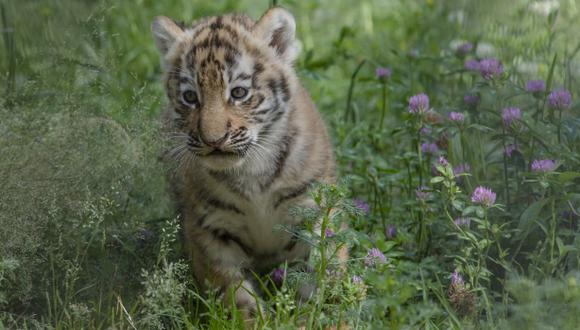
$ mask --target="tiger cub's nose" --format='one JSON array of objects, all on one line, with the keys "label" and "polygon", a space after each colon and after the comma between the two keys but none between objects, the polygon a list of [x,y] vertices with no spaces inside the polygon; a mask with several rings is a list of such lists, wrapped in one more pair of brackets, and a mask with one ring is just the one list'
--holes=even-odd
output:
[{"label": "tiger cub's nose", "polygon": [[201,137],[202,141],[207,145],[211,147],[217,148],[221,147],[226,140],[228,136],[229,133],[227,131],[226,134],[222,136],[223,137],[217,139],[208,137],[203,135],[202,133]]}]

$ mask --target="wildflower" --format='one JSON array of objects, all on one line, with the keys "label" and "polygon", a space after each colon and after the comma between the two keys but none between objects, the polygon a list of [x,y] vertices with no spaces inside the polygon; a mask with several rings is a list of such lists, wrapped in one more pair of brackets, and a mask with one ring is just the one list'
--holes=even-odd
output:
[{"label": "wildflower", "polygon": [[473,50],[473,44],[469,43],[470,42],[466,42],[458,46],[455,52],[456,56],[460,58],[463,58],[469,53]]},{"label": "wildflower", "polygon": [[397,234],[397,230],[396,226],[391,224],[391,225],[388,226],[385,233],[386,237],[390,239],[394,238]]},{"label": "wildflower", "polygon": [[422,153],[426,154],[433,155],[437,154],[439,151],[439,149],[435,143],[426,143],[428,142],[421,144],[421,149]]},{"label": "wildflower", "polygon": [[480,61],[479,64],[479,69],[480,73],[484,79],[488,80],[496,78],[500,76],[503,72],[503,66],[499,60],[492,58],[488,58]]},{"label": "wildflower", "polygon": [[470,225],[471,219],[469,218],[463,218],[461,217],[454,220],[455,225],[456,225],[459,227],[469,227]]},{"label": "wildflower", "polygon": [[415,193],[418,200],[420,200],[425,201],[429,196],[428,189],[430,189],[426,186],[421,186],[417,188],[416,187]]},{"label": "wildflower", "polygon": [[285,279],[286,275],[286,270],[282,268],[276,268],[271,272],[270,277],[276,286],[281,286],[283,283]]},{"label": "wildflower", "polygon": [[521,111],[519,108],[515,107],[509,107],[504,109],[503,110],[501,117],[502,115],[503,122],[506,127],[509,127],[515,121],[521,119]]},{"label": "wildflower", "polygon": [[464,122],[465,117],[462,113],[456,112],[451,112],[450,114],[449,112],[448,119],[451,121],[460,124]]},{"label": "wildflower", "polygon": [[532,162],[531,167],[532,171],[535,172],[550,172],[556,169],[556,164],[553,160],[549,159],[537,159]]},{"label": "wildflower", "polygon": [[420,114],[424,113],[429,110],[429,99],[427,95],[422,93],[410,97],[409,101],[409,105],[408,109],[410,113],[415,114]]},{"label": "wildflower", "polygon": [[467,106],[472,108],[476,107],[479,103],[480,101],[480,97],[477,95],[468,94],[464,96],[464,102]]},{"label": "wildflower", "polygon": [[431,133],[431,129],[429,127],[425,126],[424,126],[420,129],[420,133],[424,135],[429,135]]},{"label": "wildflower", "polygon": [[462,174],[469,173],[471,169],[470,170],[470,165],[466,163],[463,163],[458,165],[453,168],[453,174],[456,176],[458,176]]},{"label": "wildflower", "polygon": [[476,204],[479,204],[485,207],[491,207],[495,203],[496,197],[496,193],[495,193],[489,188],[481,186],[478,186],[473,192],[471,197],[471,201]]},{"label": "wildflower", "polygon": [[438,160],[438,164],[441,166],[445,167],[449,165],[450,165],[447,159],[443,156],[439,156]]},{"label": "wildflower", "polygon": [[545,91],[546,87],[546,85],[544,81],[542,80],[531,80],[527,82],[526,87],[526,91],[530,92],[531,93],[540,93]]},{"label": "wildflower", "polygon": [[370,249],[366,257],[365,261],[365,265],[368,267],[375,266],[379,264],[383,264],[387,262],[387,258],[386,257],[380,250],[376,248],[371,248],[373,249]]},{"label": "wildflower", "polygon": [[353,284],[360,285],[364,284],[364,282],[362,278],[363,277],[361,277],[357,275],[353,275],[351,279],[351,281]]},{"label": "wildflower", "polygon": [[480,65],[479,61],[472,59],[468,60],[467,59],[464,63],[464,68],[469,71],[479,71],[480,67]]},{"label": "wildflower", "polygon": [[448,294],[451,304],[459,315],[464,317],[465,316],[472,315],[475,311],[475,304],[476,306],[475,295],[469,289],[465,284],[463,277],[456,271],[451,274],[451,284],[449,288]]},{"label": "wildflower", "polygon": [[335,232],[330,228],[326,228],[325,231],[325,237],[330,238],[334,237],[335,236]]},{"label": "wildflower", "polygon": [[354,202],[354,206],[358,209],[364,214],[366,215],[369,214],[370,210],[370,207],[368,203],[367,203],[363,200],[359,198],[356,198],[352,201]]},{"label": "wildflower", "polygon": [[432,125],[434,125],[439,124],[443,122],[442,116],[438,113],[435,111],[431,109],[425,113],[425,121]]},{"label": "wildflower", "polygon": [[572,98],[571,94],[568,90],[561,88],[562,89],[555,90],[550,93],[548,97],[548,103],[550,107],[556,109],[561,110],[570,108],[572,104]]},{"label": "wildflower", "polygon": [[441,149],[447,149],[449,144],[449,138],[447,132],[442,132],[439,136],[436,141],[436,145]]},{"label": "wildflower", "polygon": [[518,146],[515,144],[510,144],[505,147],[505,153],[508,157],[512,158],[511,157],[514,151],[518,150]]},{"label": "wildflower", "polygon": [[391,75],[391,70],[387,68],[383,67],[378,67],[377,69],[376,67],[375,73],[376,77],[381,81],[384,82],[390,79]]}]

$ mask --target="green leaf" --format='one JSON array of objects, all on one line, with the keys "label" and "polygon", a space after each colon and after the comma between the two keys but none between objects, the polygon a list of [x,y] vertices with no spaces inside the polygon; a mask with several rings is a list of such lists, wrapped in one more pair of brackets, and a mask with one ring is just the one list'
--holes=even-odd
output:
[{"label": "green leaf", "polygon": [[444,179],[443,177],[439,176],[435,177],[430,180],[430,183],[434,184],[442,182]]},{"label": "green leaf", "polygon": [[571,181],[575,179],[580,177],[580,172],[579,172],[567,171],[569,172],[564,172],[560,173],[557,177],[558,181],[562,183],[566,183]]},{"label": "green leaf", "polygon": [[524,239],[533,226],[540,213],[546,204],[548,203],[549,199],[542,199],[533,203],[524,211],[520,217],[520,220],[518,224],[518,228],[521,232],[523,236],[519,239]]}]

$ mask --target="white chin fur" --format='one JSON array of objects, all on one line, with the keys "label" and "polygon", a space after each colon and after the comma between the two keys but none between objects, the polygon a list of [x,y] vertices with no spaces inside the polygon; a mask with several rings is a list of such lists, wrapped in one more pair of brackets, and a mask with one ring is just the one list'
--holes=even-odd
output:
[{"label": "white chin fur", "polygon": [[226,170],[236,168],[240,166],[244,163],[244,158],[240,157],[226,156],[228,157],[218,156],[202,156],[198,158],[198,159],[201,164],[205,167],[212,170]]}]

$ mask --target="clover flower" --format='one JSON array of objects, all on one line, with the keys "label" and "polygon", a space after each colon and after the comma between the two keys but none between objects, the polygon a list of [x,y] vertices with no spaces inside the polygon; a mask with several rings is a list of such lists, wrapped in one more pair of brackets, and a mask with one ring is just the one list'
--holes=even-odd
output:
[{"label": "clover flower", "polygon": [[459,227],[469,227],[470,225],[471,219],[469,218],[465,218],[461,217],[454,220],[455,225],[456,225]]},{"label": "clover flower", "polygon": [[334,237],[335,236],[335,232],[330,228],[326,228],[325,231],[325,237],[330,238]]},{"label": "clover flower", "polygon": [[572,98],[571,94],[568,90],[561,88],[562,89],[555,90],[550,93],[548,97],[548,103],[550,107],[556,109],[561,110],[570,108],[572,104]]},{"label": "clover flower", "polygon": [[456,56],[460,58],[463,58],[469,53],[473,50],[473,44],[469,43],[470,42],[466,42],[458,46],[455,52]]},{"label": "clover flower", "polygon": [[419,186],[421,187],[417,187],[415,191],[415,194],[418,200],[422,200],[422,201],[426,200],[429,196],[428,187],[426,186]]},{"label": "clover flower", "polygon": [[394,238],[397,234],[397,230],[396,226],[391,224],[391,225],[388,226],[385,233],[386,237],[390,239]]},{"label": "clover flower", "polygon": [[449,165],[450,164],[448,160],[443,156],[439,156],[438,160],[438,164],[441,166],[445,167]]},{"label": "clover flower", "polygon": [[462,113],[456,112],[451,112],[450,114],[449,112],[448,119],[451,121],[460,124],[464,122],[465,117]]},{"label": "clover flower", "polygon": [[518,146],[515,144],[510,144],[505,147],[505,153],[507,157],[511,158],[513,152],[518,150]]},{"label": "clover flower", "polygon": [[426,143],[428,142],[421,144],[421,149],[422,153],[432,155],[436,155],[439,151],[439,149],[435,143]]},{"label": "clover flower", "polygon": [[496,193],[495,193],[489,188],[482,186],[478,186],[474,191],[471,196],[471,200],[473,203],[481,205],[485,207],[492,207],[496,200]]},{"label": "clover flower", "polygon": [[501,117],[502,115],[503,122],[506,127],[509,127],[515,121],[521,119],[521,111],[519,108],[515,107],[509,107],[504,109],[503,110]]},{"label": "clover flower", "polygon": [[353,199],[354,206],[358,209],[364,214],[366,215],[369,214],[370,210],[370,207],[368,203],[363,200],[359,198],[354,198],[356,199]]},{"label": "clover flower", "polygon": [[365,259],[365,264],[368,268],[369,267],[375,266],[379,264],[383,264],[387,262],[387,258],[386,257],[380,250],[376,248],[373,248],[369,250],[367,255]]},{"label": "clover flower", "polygon": [[550,172],[556,169],[556,164],[553,160],[549,159],[537,159],[532,162],[531,166],[531,170],[534,172],[541,172],[545,173],[546,172]]},{"label": "clover flower", "polygon": [[362,278],[363,277],[361,277],[357,275],[353,275],[351,279],[351,281],[353,284],[360,285],[364,284],[364,282]]},{"label": "clover flower", "polygon": [[389,68],[383,67],[379,67],[375,69],[375,74],[378,79],[384,82],[385,81],[389,80],[391,76],[391,71]]},{"label": "clover flower", "polygon": [[469,71],[479,71],[480,69],[480,62],[476,60],[472,59],[468,60],[467,59],[464,63],[464,68]]},{"label": "clover flower", "polygon": [[276,286],[281,286],[283,283],[286,276],[286,272],[285,269],[281,268],[276,268],[271,272],[270,277]]},{"label": "clover flower", "polygon": [[449,288],[448,294],[451,304],[455,310],[459,315],[463,317],[474,314],[476,305],[476,298],[472,291],[466,286],[463,277],[456,271],[451,274],[451,284]]},{"label": "clover flower", "polygon": [[409,101],[409,105],[408,109],[410,113],[415,114],[420,114],[424,113],[429,110],[429,98],[426,94],[422,93],[410,97]]},{"label": "clover flower", "polygon": [[466,94],[463,99],[465,104],[469,107],[473,108],[477,106],[478,105],[480,101],[480,97],[478,95]]},{"label": "clover flower", "polygon": [[545,91],[546,87],[546,85],[544,81],[542,80],[531,80],[527,82],[526,87],[526,91],[532,93],[540,93]]},{"label": "clover flower", "polygon": [[503,72],[503,66],[499,60],[492,58],[487,58],[479,61],[479,69],[480,73],[484,79],[488,80],[496,78],[500,76]]}]

